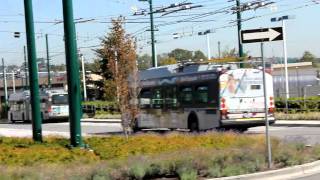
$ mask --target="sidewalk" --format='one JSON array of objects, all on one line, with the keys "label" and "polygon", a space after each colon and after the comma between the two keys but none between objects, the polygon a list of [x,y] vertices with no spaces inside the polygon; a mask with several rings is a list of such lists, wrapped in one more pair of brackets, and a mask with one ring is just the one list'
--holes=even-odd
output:
[{"label": "sidewalk", "polygon": [[82,121],[80,122],[85,122],[100,123],[121,123],[121,119],[99,119],[89,118],[85,118],[80,120]]},{"label": "sidewalk", "polygon": [[297,126],[314,127],[320,127],[320,120],[278,120],[271,126]]}]

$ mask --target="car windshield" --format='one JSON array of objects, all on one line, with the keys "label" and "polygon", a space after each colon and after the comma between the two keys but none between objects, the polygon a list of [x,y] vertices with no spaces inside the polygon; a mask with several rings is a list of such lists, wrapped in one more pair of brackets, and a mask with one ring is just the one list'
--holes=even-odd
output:
[{"label": "car windshield", "polygon": [[53,95],[52,98],[52,104],[68,104],[68,95],[66,94],[60,94],[58,95]]}]

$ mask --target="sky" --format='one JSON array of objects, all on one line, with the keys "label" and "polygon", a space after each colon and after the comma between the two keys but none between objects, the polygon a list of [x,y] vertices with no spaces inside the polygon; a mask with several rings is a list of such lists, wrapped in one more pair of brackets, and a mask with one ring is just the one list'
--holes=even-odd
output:
[{"label": "sky", "polygon": [[[192,51],[200,50],[207,54],[207,43],[206,36],[198,36],[197,34],[208,29],[215,30],[210,35],[210,47],[212,56],[217,56],[218,41],[220,41],[222,50],[234,48],[238,48],[237,37],[237,28],[232,21],[236,20],[236,14],[228,13],[213,13],[219,10],[229,9],[236,4],[231,0],[191,0],[187,1],[159,0],[152,0],[155,9],[179,2],[190,2],[194,5],[202,5],[202,7],[178,12],[162,16],[162,14],[155,14],[156,38],[156,46],[157,54],[167,53],[176,48],[184,48]],[[145,31],[150,28],[149,16],[132,16],[135,10],[144,9],[148,10],[148,3],[135,0],[73,0],[74,18],[89,22],[76,23],[77,39],[78,47],[88,62],[92,61],[96,56],[93,49],[99,46],[101,37],[105,36],[109,31],[111,18],[115,18],[121,15],[126,18],[125,30],[138,40],[138,54],[151,53],[150,38],[150,31]],[[285,21],[286,31],[288,57],[301,57],[305,49],[320,58],[320,50],[319,46],[320,38],[320,0],[274,0],[271,6],[248,11],[242,13],[242,20],[251,19],[242,22],[242,29],[254,29],[264,27],[277,27],[282,26],[281,22],[270,23],[270,18],[289,15],[295,18]],[[62,0],[33,0],[33,6],[36,36],[37,58],[46,58],[45,33],[49,36],[50,59],[52,64],[64,64],[65,60],[63,35],[62,12]],[[23,47],[26,43],[25,36],[24,9],[23,0],[0,0],[0,57],[5,59],[6,64],[14,64],[21,65],[24,57]],[[265,43],[265,56],[270,57],[283,57],[282,41]],[[260,43],[244,45],[244,51],[255,57],[260,55]],[[21,38],[14,38],[13,32],[21,32]],[[173,39],[174,32],[182,36],[178,39]],[[251,2],[255,0],[241,0],[242,3]]]}]

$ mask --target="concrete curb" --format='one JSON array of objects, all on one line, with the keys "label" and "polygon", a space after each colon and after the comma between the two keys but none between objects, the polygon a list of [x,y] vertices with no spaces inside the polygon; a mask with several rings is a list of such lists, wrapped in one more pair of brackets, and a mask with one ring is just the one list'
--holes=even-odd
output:
[{"label": "concrete curb", "polygon": [[267,180],[285,180],[301,178],[310,175],[320,172],[320,161],[316,161],[314,162],[295,166],[276,170],[272,170],[263,172],[261,172],[250,174],[236,176],[219,178],[207,179],[210,180],[262,180],[260,179]]},{"label": "concrete curb", "polygon": [[97,119],[91,118],[87,118],[85,119],[81,119],[81,122],[85,122],[98,123],[121,123],[121,120],[119,119]]}]

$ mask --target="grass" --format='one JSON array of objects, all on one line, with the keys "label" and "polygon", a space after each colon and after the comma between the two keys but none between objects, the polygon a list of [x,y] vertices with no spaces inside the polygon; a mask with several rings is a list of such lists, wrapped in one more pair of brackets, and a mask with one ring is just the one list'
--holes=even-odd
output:
[{"label": "grass", "polygon": [[[29,139],[21,138],[0,138],[0,179],[49,179],[83,179],[150,179],[168,177],[178,178],[186,180],[191,180],[200,178],[229,176],[266,170],[265,146],[264,137],[259,135],[246,135],[234,133],[206,133],[198,135],[192,134],[172,133],[167,135],[149,134],[143,134],[130,136],[128,140],[123,136],[97,137],[85,138],[85,142],[89,144],[93,151],[89,151],[85,149],[69,149],[65,147],[70,143],[66,139],[54,137],[46,138],[44,144],[39,144],[35,143]],[[272,139],[272,144],[274,167],[278,168],[305,163],[316,160],[320,158],[320,146],[310,148],[306,147],[302,144],[290,144],[282,142],[276,139]]]},{"label": "grass", "polygon": [[278,120],[320,120],[320,112],[313,112],[297,113],[291,113],[287,114],[282,112],[278,112],[276,113],[275,114],[275,118]]}]

